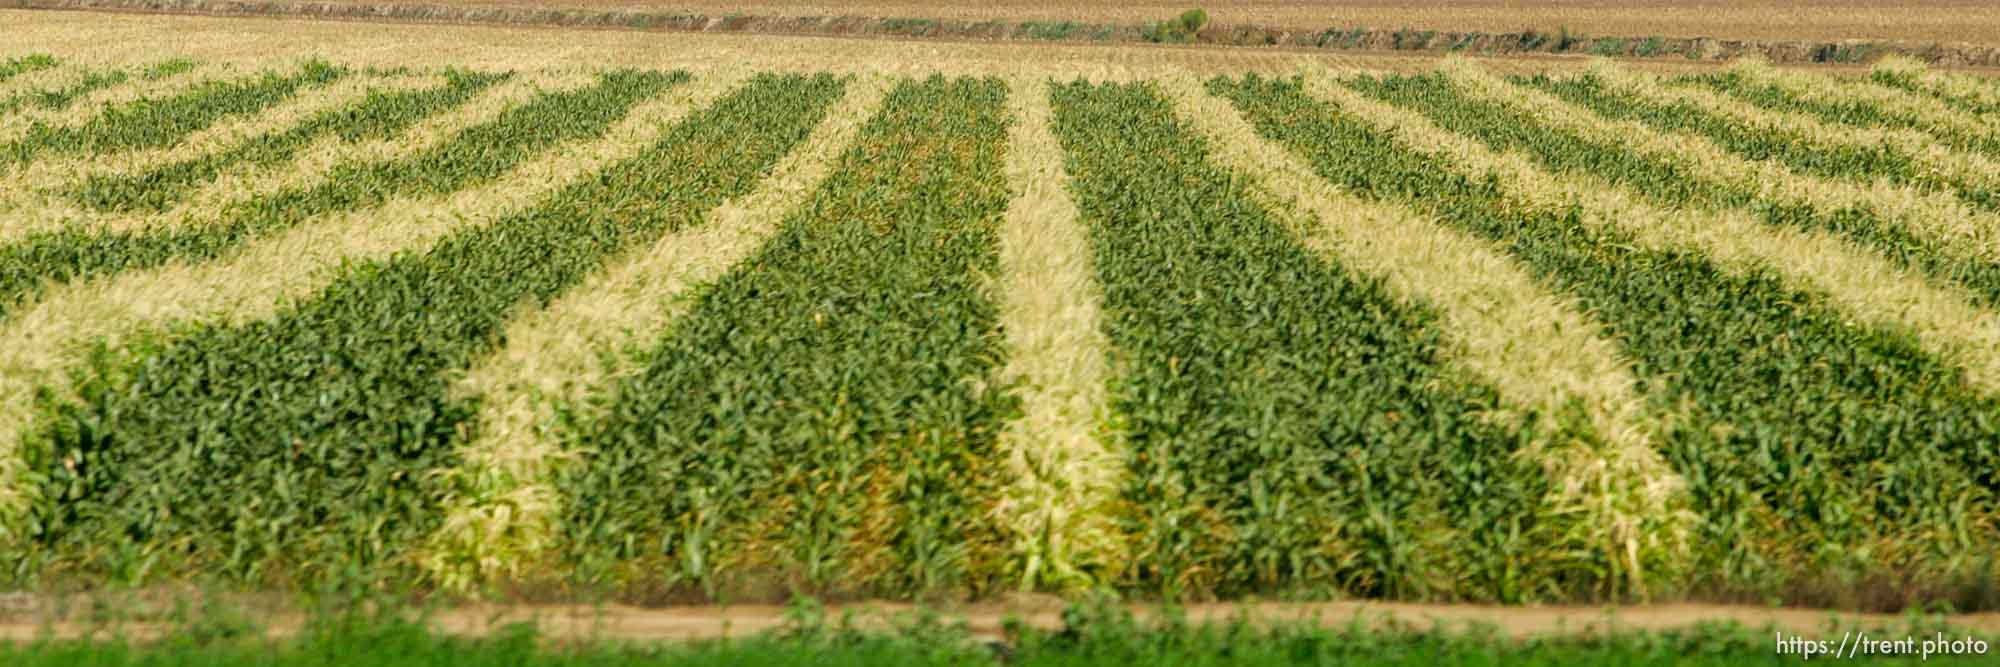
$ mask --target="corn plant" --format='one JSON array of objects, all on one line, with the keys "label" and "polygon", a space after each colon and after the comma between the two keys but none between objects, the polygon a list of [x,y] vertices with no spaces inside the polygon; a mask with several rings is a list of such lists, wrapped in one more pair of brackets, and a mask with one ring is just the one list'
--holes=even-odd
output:
[{"label": "corn plant", "polygon": [[346,108],[330,109],[294,127],[255,138],[243,144],[132,175],[94,175],[74,189],[70,196],[99,211],[168,210],[190,189],[213,179],[225,170],[240,165],[273,169],[310,146],[321,137],[329,134],[349,143],[390,138],[426,117],[457,105],[508,76],[446,70],[446,85],[428,90],[398,91],[372,91],[367,97]]},{"label": "corn plant", "polygon": [[1014,402],[988,380],[998,369],[1003,343],[982,281],[997,270],[996,228],[1008,200],[1002,166],[1005,137],[1004,86],[996,80],[932,78],[894,88],[808,202],[787,217],[766,246],[703,292],[665,338],[639,353],[641,369],[613,390],[602,420],[577,425],[576,445],[585,459],[558,482],[566,492],[568,557],[590,584],[653,594],[696,585],[714,593],[761,586],[878,595],[989,589],[1005,555],[1006,537],[990,523],[1003,482],[996,438]]},{"label": "corn plant", "polygon": [[[494,335],[520,303],[546,302],[616,254],[692,221],[731,196],[740,195],[811,128],[842,86],[830,77],[765,77],[682,123],[644,153],[561,191],[529,212],[453,235],[428,251],[361,265],[315,296],[269,319],[236,326],[211,324],[95,364],[80,403],[52,406],[52,427],[31,458],[47,472],[51,491],[38,511],[39,547],[59,558],[59,567],[141,580],[154,573],[208,572],[251,581],[291,578],[318,582],[360,569],[404,565],[407,549],[434,531],[443,491],[431,471],[455,466],[454,446],[477,409],[448,394],[450,377],[496,343]],[[577,116],[589,109],[590,98],[572,98],[567,112]],[[654,89],[675,77],[644,75]],[[614,99],[625,92],[614,88],[597,94]]]},{"label": "corn plant", "polygon": [[1146,85],[1100,86],[1078,83],[1056,86],[1054,131],[1067,151],[1078,207],[1091,229],[1113,357],[1115,418],[1130,458],[1127,526],[1138,541],[1128,583],[1176,596],[1334,588],[1353,594],[1412,598],[1521,600],[1554,597],[1583,575],[1552,548],[1560,520],[1541,513],[1547,483],[1539,467],[1517,454],[1531,427],[1480,418],[1502,410],[1492,389],[1468,383],[1438,364],[1437,316],[1420,305],[1399,303],[1376,281],[1353,274],[1304,249],[1285,227],[1256,205],[1235,177],[1208,165],[1206,149],[1173,119],[1171,110]]},{"label": "corn plant", "polygon": [[[0,250],[0,316],[5,316],[7,305],[49,283],[151,267],[175,260],[196,261],[213,258],[253,238],[323,215],[368,208],[397,196],[443,195],[496,178],[541,151],[563,143],[600,135],[634,105],[688,79],[685,73],[615,71],[604,74],[597,85],[575,90],[547,92],[485,124],[465,129],[444,142],[405,159],[380,163],[360,162],[337,164],[320,184],[307,188],[288,188],[257,199],[232,203],[211,220],[154,229],[106,230],[74,228],[32,235]],[[428,112],[425,104],[384,108],[387,123],[407,123]]]},{"label": "corn plant", "polygon": [[0,171],[20,168],[46,154],[92,155],[168,146],[225,118],[257,113],[290,98],[301,89],[325,85],[348,74],[348,70],[317,60],[308,60],[293,73],[268,72],[260,76],[236,80],[208,81],[180,94],[161,99],[143,99],[107,109],[79,127],[61,127],[37,124],[18,140],[0,147]]},{"label": "corn plant", "polygon": [[[1212,81],[1211,90],[1232,100],[1266,135],[1306,157],[1325,178],[1360,195],[1403,203],[1502,245],[1552,289],[1572,296],[1593,313],[1633,359],[1652,408],[1673,416],[1674,429],[1662,436],[1665,456],[1687,481],[1708,539],[1699,571],[1711,573],[1696,588],[1739,594],[1778,594],[1869,577],[1906,578],[1912,597],[1937,593],[1940,585],[1992,576],[1962,554],[2000,547],[1995,486],[2000,454],[2000,402],[1969,389],[1958,370],[1921,352],[1907,335],[1855,325],[1815,295],[1790,291],[1768,272],[1732,273],[1691,252],[1641,249],[1615,229],[1583,227],[1574,212],[1532,212],[1509,206],[1495,183],[1441,170],[1388,135],[1307,96],[1298,82],[1250,78]],[[1419,77],[1349,80],[1348,84],[1364,92],[1455,118],[1458,99],[1419,92],[1437,90]],[[1542,135],[1550,150],[1570,149]]]}]

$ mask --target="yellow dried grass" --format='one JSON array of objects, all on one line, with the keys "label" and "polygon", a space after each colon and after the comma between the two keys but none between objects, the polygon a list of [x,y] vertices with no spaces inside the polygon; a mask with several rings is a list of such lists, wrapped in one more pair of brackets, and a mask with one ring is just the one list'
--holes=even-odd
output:
[{"label": "yellow dried grass", "polygon": [[[994,510],[996,522],[1009,532],[1022,588],[1078,589],[1100,584],[1123,565],[1128,549],[1108,513],[1124,474],[1124,461],[1107,443],[1106,351],[1110,348],[1099,326],[1100,302],[1088,239],[1067,189],[1062,149],[1050,129],[1051,111],[1045,79],[1018,75],[1009,80],[1009,140],[1005,169],[1013,196],[1000,231],[1001,284],[997,299],[1009,354],[1000,379],[1017,386],[1022,412],[1000,435],[1013,481]],[[1126,73],[1104,70],[1098,78],[1122,78]]]}]

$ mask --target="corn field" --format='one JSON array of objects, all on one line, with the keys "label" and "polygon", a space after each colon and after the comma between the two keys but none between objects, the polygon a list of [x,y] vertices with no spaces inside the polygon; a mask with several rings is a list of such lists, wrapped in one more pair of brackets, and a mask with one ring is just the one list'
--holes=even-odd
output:
[{"label": "corn field", "polygon": [[917,76],[741,70],[383,68],[312,58],[267,68],[181,58],[118,68],[38,53],[0,56],[0,588],[209,584],[281,588],[353,581],[465,593],[561,589],[646,601],[813,595],[908,598],[1102,590],[1179,600],[1279,596],[1522,603],[1717,597],[1845,605],[1949,603],[1962,610],[2000,605],[2000,83],[1896,61],[1852,77],[1740,64],[1702,74],[1661,76],[1600,61],[1510,76],[1455,58],[1410,75],[1306,67],[1291,75]]}]

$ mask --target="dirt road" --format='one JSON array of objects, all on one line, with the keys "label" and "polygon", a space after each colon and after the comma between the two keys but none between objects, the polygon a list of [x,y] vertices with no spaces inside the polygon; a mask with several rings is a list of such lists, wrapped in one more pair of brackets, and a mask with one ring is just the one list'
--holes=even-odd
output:
[{"label": "dirt road", "polygon": [[[1582,34],[1636,37],[1705,37],[1730,40],[1807,41],[1872,40],[2000,44],[2000,3],[1983,0],[1416,0],[1300,0],[1286,3],[1251,0],[1209,0],[1118,2],[1110,0],[991,0],[976,2],[924,2],[909,0],[861,0],[853,3],[822,0],[407,0],[424,4],[488,7],[668,11],[715,15],[912,17],[1008,21],[1152,22],[1194,7],[1203,7],[1217,24],[1248,24],[1309,30],[1342,27],[1455,31],[1514,32],[1529,29],[1554,33],[1565,27]],[[326,0],[334,3],[384,5],[397,0]]]}]

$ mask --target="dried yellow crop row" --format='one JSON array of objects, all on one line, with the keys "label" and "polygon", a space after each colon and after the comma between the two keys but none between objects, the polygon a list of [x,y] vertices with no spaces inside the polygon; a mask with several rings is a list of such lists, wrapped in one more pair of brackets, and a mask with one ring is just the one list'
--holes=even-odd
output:
[{"label": "dried yellow crop row", "polygon": [[1936,240],[1954,252],[1989,261],[2000,261],[2000,216],[1974,211],[1949,194],[1925,192],[1881,183],[1860,184],[1804,177],[1772,161],[1748,161],[1702,137],[1663,133],[1638,122],[1610,120],[1542,92],[1510,84],[1468,61],[1451,59],[1439,68],[1456,86],[1477,97],[1509,106],[1535,118],[1541,123],[1574,132],[1593,141],[1624,146],[1649,157],[1687,165],[1688,172],[1717,183],[1757,191],[1761,199],[1791,205],[1806,205],[1826,212],[1853,209],[1872,211],[1891,222],[1905,226],[1913,235]]},{"label": "dried yellow crop row", "polygon": [[1662,427],[1645,413],[1629,363],[1574,302],[1547,292],[1497,248],[1402,207],[1363,200],[1333,186],[1297,157],[1260,136],[1227,102],[1208,95],[1192,76],[1169,76],[1161,79],[1192,126],[1199,128],[1229,168],[1252,176],[1268,209],[1297,212],[1300,234],[1310,247],[1363,274],[1380,277],[1401,296],[1438,310],[1449,360],[1495,388],[1506,401],[1555,417],[1578,405],[1588,426],[1602,441],[1601,447],[1551,431],[1535,446],[1558,497],[1550,499],[1559,512],[1581,514],[1597,534],[1591,542],[1616,549],[1601,556],[1621,565],[1633,590],[1644,591],[1649,568],[1674,564],[1687,551],[1692,515],[1685,512],[1684,482],[1659,456],[1651,439]]},{"label": "dried yellow crop row", "polygon": [[[36,302],[24,304],[0,323],[0,542],[10,539],[36,490],[23,482],[24,463],[18,451],[22,437],[36,430],[34,406],[37,387],[47,387],[60,399],[74,401],[71,371],[97,340],[119,350],[121,340],[182,321],[215,318],[238,324],[268,317],[282,304],[296,300],[331,283],[347,262],[376,260],[430,245],[457,228],[488,222],[523,209],[557,189],[638,152],[662,130],[662,115],[683,107],[683,99],[670,95],[637,106],[599,140],[553,148],[488,184],[441,197],[399,197],[374,208],[335,215],[254,240],[225,257],[210,262],[175,262],[158,268],[120,273],[101,279],[53,285]],[[535,93],[533,84],[493,91],[467,108],[413,129],[394,141],[378,142],[371,157],[386,159],[445,139],[463,125],[495,116]]]},{"label": "dried yellow crop row", "polygon": [[1798,137],[1813,145],[1826,147],[1881,148],[1907,156],[1925,169],[1914,177],[1923,185],[1947,192],[1960,187],[2000,188],[2000,163],[1981,154],[1955,150],[1920,132],[1896,129],[1842,127],[1828,124],[1805,114],[1770,111],[1714,91],[1690,86],[1670,86],[1656,77],[1624,68],[1607,59],[1593,61],[1588,69],[1614,90],[1662,104],[1682,103],[1738,121],[1768,133]]},{"label": "dried yellow crop row", "polygon": [[2000,84],[1991,79],[1961,73],[1933,70],[1920,61],[1900,56],[1891,56],[1877,63],[1873,70],[1910,77],[1919,85],[1946,98],[1971,102],[1983,108],[2000,108]]},{"label": "dried yellow crop row", "polygon": [[[265,113],[228,121],[190,136],[187,141],[168,148],[114,155],[44,160],[0,189],[0,245],[30,234],[69,228],[92,228],[111,232],[130,231],[192,218],[195,214],[219,212],[226,204],[258,196],[299,181],[291,170],[239,165],[223,173],[166,212],[114,213],[97,211],[79,204],[68,190],[92,176],[132,175],[229,149],[260,136],[285,131],[329,110],[345,107],[364,99],[370,92],[404,90],[444,85],[440,76],[396,76],[384,78],[351,75],[321,89],[302,91],[296,98]],[[307,155],[336,155],[341,152],[336,139],[331,146],[325,141],[302,152]]]},{"label": "dried yellow crop row", "polygon": [[193,73],[181,73],[150,80],[143,77],[130,77],[125,82],[92,92],[76,100],[66,110],[28,109],[0,118],[0,144],[16,141],[38,124],[54,127],[79,127],[90,121],[106,107],[117,106],[139,100],[170,96],[194,87],[205,80],[230,78],[241,74],[238,69],[225,64],[197,68]]},{"label": "dried yellow crop row", "polygon": [[[1828,234],[1766,225],[1747,211],[1668,210],[1646,204],[1628,190],[1587,178],[1559,178],[1539,169],[1521,155],[1497,154],[1477,142],[1437,127],[1420,113],[1379,102],[1317,77],[1309,80],[1308,91],[1371,124],[1392,131],[1404,144],[1434,154],[1439,164],[1453,165],[1464,174],[1497,176],[1508,197],[1524,207],[1547,211],[1579,207],[1584,224],[1619,228],[1649,247],[1693,249],[1736,271],[1769,268],[1794,289],[1821,294],[1858,321],[1913,332],[1924,349],[1965,369],[1970,382],[1986,391],[2000,393],[2000,316],[1977,307],[1973,296],[1957,288],[1935,285],[1864,248]],[[1569,124],[1586,122],[1577,111],[1555,101],[1541,118],[1576,129]],[[1648,139],[1638,134],[1627,134],[1634,142]],[[1460,72],[1462,80],[1483,74]]]},{"label": "dried yellow crop row", "polygon": [[[438,473],[468,479],[476,494],[446,499],[446,518],[421,561],[431,576],[445,587],[461,590],[483,579],[519,576],[524,566],[551,552],[555,521],[561,516],[561,497],[548,478],[550,469],[573,455],[564,450],[556,421],[559,408],[584,408],[586,398],[613,385],[611,379],[636,369],[620,366],[628,346],[648,341],[686,311],[686,292],[716,279],[763,245],[784,215],[807,197],[885,95],[890,82],[877,76],[858,80],[799,149],[780,162],[754,192],[714,210],[702,225],[669,234],[650,246],[618,259],[545,307],[509,320],[503,338],[506,345],[477,363],[455,387],[455,394],[480,401],[473,440],[459,446],[459,468]],[[675,119],[709,104],[749,78],[746,71],[716,71],[670,93],[681,100]]]},{"label": "dried yellow crop row", "polygon": [[1937,99],[1909,93],[1905,91],[1796,70],[1773,67],[1766,62],[1753,60],[1733,65],[1730,69],[1752,83],[1777,87],[1806,101],[1832,104],[1859,102],[1875,106],[1888,112],[1913,119],[1928,127],[1945,130],[1969,137],[2000,141],[2000,119],[1953,108]]},{"label": "dried yellow crop row", "polygon": [[65,62],[56,66],[15,75],[0,82],[0,102],[17,95],[46,91],[60,90],[79,83],[90,73],[92,69],[70,62]]},{"label": "dried yellow crop row", "polygon": [[1099,583],[1124,563],[1126,546],[1112,522],[1109,506],[1116,501],[1125,468],[1121,456],[1110,448],[1104,428],[1107,406],[1107,342],[1100,327],[1101,309],[1089,241],[1066,185],[1062,149],[1050,129],[1051,109],[1045,79],[1018,75],[1009,80],[1011,121],[1005,169],[1013,196],[1000,232],[1001,287],[996,297],[1009,354],[1000,378],[1017,387],[1023,413],[1009,423],[1000,440],[1015,478],[994,513],[1011,536],[1024,590],[1044,584],[1071,589]]}]

